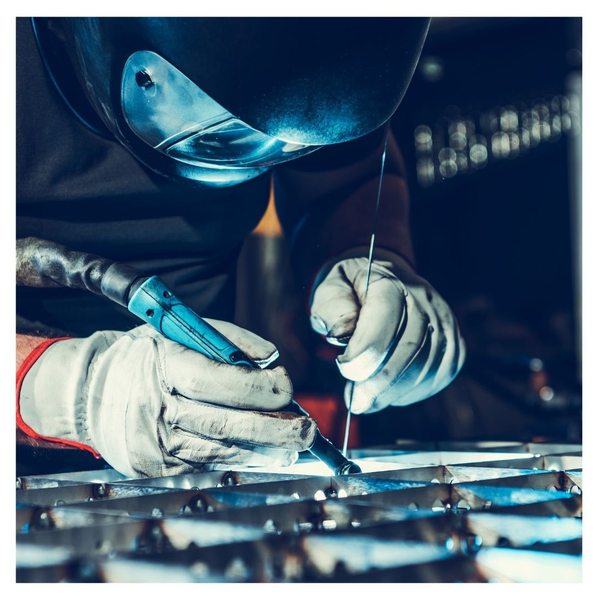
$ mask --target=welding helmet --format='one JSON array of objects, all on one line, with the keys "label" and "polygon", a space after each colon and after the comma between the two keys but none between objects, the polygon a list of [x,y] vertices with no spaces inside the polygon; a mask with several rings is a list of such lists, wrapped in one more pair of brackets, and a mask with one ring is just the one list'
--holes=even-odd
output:
[{"label": "welding helmet", "polygon": [[416,67],[429,25],[427,18],[116,18],[33,18],[33,27],[43,60],[61,95],[80,120],[100,134],[112,134],[147,167],[172,179],[193,181],[206,186],[228,186],[253,178],[277,164],[305,155],[323,146],[349,141],[375,130],[389,119],[403,98]]}]

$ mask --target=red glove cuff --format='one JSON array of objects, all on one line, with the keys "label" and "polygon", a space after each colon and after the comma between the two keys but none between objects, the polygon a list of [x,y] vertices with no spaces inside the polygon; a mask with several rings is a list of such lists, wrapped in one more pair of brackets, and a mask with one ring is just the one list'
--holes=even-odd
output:
[{"label": "red glove cuff", "polygon": [[57,338],[45,340],[34,349],[26,358],[17,370],[16,379],[16,419],[17,427],[27,435],[34,439],[43,440],[74,447],[78,449],[87,451],[93,454],[95,458],[102,458],[92,447],[77,442],[42,436],[29,427],[24,421],[20,412],[20,394],[23,381],[28,372],[38,359],[53,343],[72,338],[68,337]]}]

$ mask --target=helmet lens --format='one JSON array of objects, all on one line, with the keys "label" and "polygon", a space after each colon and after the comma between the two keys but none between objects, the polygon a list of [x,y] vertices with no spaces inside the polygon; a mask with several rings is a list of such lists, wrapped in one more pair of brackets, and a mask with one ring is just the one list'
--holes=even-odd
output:
[{"label": "helmet lens", "polygon": [[220,168],[242,168],[273,165],[290,160],[317,150],[320,146],[301,144],[286,141],[267,135],[252,128],[230,113],[205,93],[194,83],[167,61],[155,53],[141,50],[131,55],[125,64],[121,85],[121,103],[126,122],[138,137],[155,149],[177,160],[190,164]]},{"label": "helmet lens", "polygon": [[263,134],[249,127],[237,119],[231,119],[188,137],[166,149],[167,155],[180,160],[216,164],[224,166],[244,167],[255,166],[267,166],[289,160],[314,151],[316,147],[286,142]]}]

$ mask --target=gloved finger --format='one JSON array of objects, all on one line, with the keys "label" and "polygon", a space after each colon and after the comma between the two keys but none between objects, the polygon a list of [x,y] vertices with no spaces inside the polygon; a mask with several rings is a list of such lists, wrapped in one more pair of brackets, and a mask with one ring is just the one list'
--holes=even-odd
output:
[{"label": "gloved finger", "polygon": [[313,329],[318,333],[325,336],[330,343],[337,345],[346,345],[354,330],[360,309],[359,303],[354,289],[344,271],[342,264],[338,264],[320,285],[316,288],[311,304],[311,310],[310,321]]},{"label": "gloved finger", "polygon": [[439,392],[449,385],[456,376],[460,369],[457,351],[453,356],[451,352],[445,352],[444,356],[452,366],[448,364],[444,364],[445,360],[437,366],[428,371],[425,367],[426,376],[422,378],[419,384],[404,390],[396,389],[388,389],[378,397],[371,408],[367,412],[374,412],[389,405],[398,406],[407,406],[431,397]]},{"label": "gloved finger", "polygon": [[[396,377],[386,379],[383,373],[377,375],[370,380],[354,386],[353,412],[373,413],[390,405],[399,406],[406,406],[430,397],[442,390],[455,378],[463,364],[465,356],[465,346],[456,321],[450,312],[450,319],[436,319],[431,315],[436,324],[429,332],[430,338],[404,373],[400,372]],[[389,361],[385,368],[394,369],[395,356]],[[346,401],[349,402],[349,388],[346,392]]]},{"label": "gloved finger", "polygon": [[465,356],[465,348],[456,319],[449,308],[434,291],[430,296],[431,304],[427,307],[430,316],[431,322],[435,324],[432,334],[431,345],[428,359],[422,368],[422,372],[415,382],[412,390],[409,390],[391,403],[395,405],[406,405],[429,397],[439,392],[453,380],[462,366]]},{"label": "gloved finger", "polygon": [[444,337],[444,344],[442,350],[442,355],[440,360],[434,371],[434,376],[431,378],[432,382],[432,390],[430,396],[440,391],[450,383],[456,376],[462,367],[465,359],[466,351],[464,341],[460,333],[458,323],[451,312],[447,310],[447,313],[441,317]]},{"label": "gloved finger", "polygon": [[213,471],[220,465],[231,467],[233,465],[269,467],[285,467],[294,464],[298,457],[298,453],[292,450],[277,448],[243,446],[214,440],[208,440],[179,431],[172,436],[174,446],[168,453],[191,465],[209,465]]},{"label": "gloved finger", "polygon": [[316,422],[308,417],[285,411],[266,412],[233,410],[207,404],[181,397],[169,402],[165,418],[168,423],[189,433],[206,439],[219,440],[229,443],[287,449],[297,451],[307,450],[313,443],[317,432]]},{"label": "gloved finger", "polygon": [[157,362],[167,394],[176,393],[191,399],[204,401],[224,406],[248,409],[278,410],[290,403],[293,392],[291,380],[283,367],[262,370],[226,364],[214,361],[197,352],[164,338],[154,338],[158,356]]},{"label": "gloved finger", "polygon": [[[353,387],[352,412],[358,414],[375,412],[390,405],[416,387],[417,382],[422,378],[425,365],[431,357],[433,327],[428,326],[425,331],[420,346],[407,352],[402,348],[403,338],[401,338],[395,351],[389,361],[381,371],[366,381],[356,382]],[[345,392],[345,400],[349,406],[351,386],[347,386]]]},{"label": "gloved finger", "polygon": [[237,346],[250,358],[263,368],[267,366],[277,359],[279,355],[277,348],[270,342],[252,332],[238,326],[229,322],[211,319],[205,319],[210,325],[216,329]]},{"label": "gloved finger", "polygon": [[365,276],[357,277],[357,294],[362,303],[358,320],[353,334],[343,355],[337,358],[338,367],[345,378],[360,382],[373,375],[380,367],[385,360],[404,322],[408,318],[406,331],[402,335],[411,344],[414,336],[419,343],[419,334],[424,328],[426,318],[416,305],[413,299],[408,297],[405,288],[398,279],[386,269],[373,264],[369,289],[365,299],[364,287],[361,291]]}]

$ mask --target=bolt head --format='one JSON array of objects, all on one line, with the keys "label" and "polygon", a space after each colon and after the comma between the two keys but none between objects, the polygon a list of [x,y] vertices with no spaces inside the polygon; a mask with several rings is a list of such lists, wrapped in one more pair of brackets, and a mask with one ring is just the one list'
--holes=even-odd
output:
[{"label": "bolt head", "polygon": [[136,83],[139,87],[143,89],[147,89],[151,87],[155,84],[151,76],[147,71],[143,70],[136,73],[135,77]]}]

